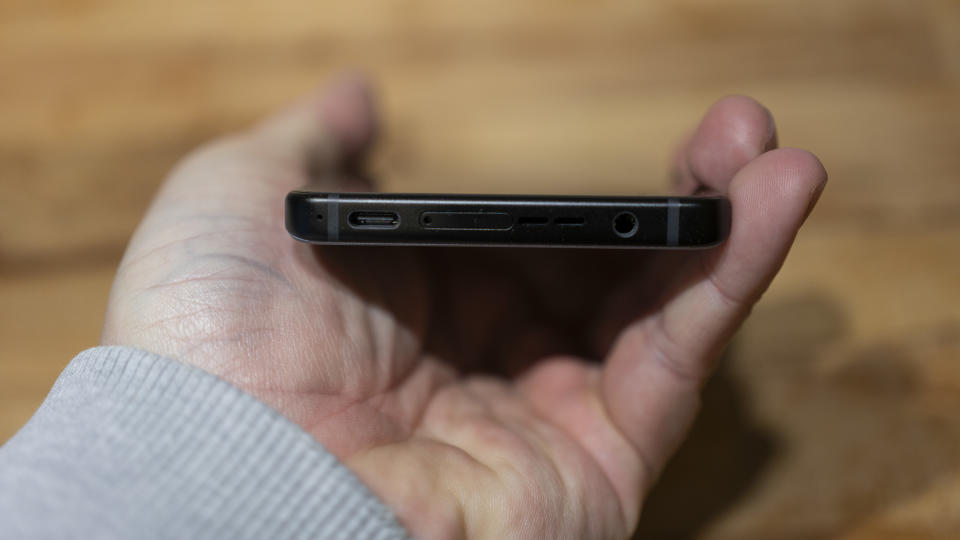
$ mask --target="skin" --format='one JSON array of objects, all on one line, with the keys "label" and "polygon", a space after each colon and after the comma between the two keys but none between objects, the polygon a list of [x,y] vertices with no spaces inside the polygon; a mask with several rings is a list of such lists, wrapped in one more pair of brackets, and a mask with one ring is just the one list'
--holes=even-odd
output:
[{"label": "skin", "polygon": [[798,230],[826,183],[826,172],[812,153],[777,148],[773,119],[764,107],[746,97],[727,97],[716,103],[677,154],[672,175],[677,193],[716,192],[730,197],[734,217],[729,241],[717,249],[692,252],[649,252],[313,247],[292,240],[284,230],[282,203],[286,191],[309,185],[321,190],[355,191],[370,188],[358,170],[377,130],[370,91],[363,81],[351,77],[248,130],[216,141],[189,155],[169,176],[128,246],[111,292],[102,341],[146,349],[198,366],[251,393],[309,432],[393,508],[402,524],[418,538],[626,538],[636,526],[644,498],[697,414],[700,391],[719,353],[778,271]]}]

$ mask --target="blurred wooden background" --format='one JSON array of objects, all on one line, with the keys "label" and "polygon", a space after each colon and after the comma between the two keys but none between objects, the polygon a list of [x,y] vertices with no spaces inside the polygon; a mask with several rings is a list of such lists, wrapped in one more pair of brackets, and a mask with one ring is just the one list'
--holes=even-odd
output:
[{"label": "blurred wooden background", "polygon": [[127,240],[160,180],[181,155],[200,142],[246,124],[344,69],[363,68],[380,83],[387,130],[375,163],[389,190],[651,193],[664,190],[669,150],[717,97],[733,92],[756,96],[776,114],[783,145],[809,148],[823,158],[832,180],[779,278],[727,353],[725,366],[706,392],[704,415],[650,500],[640,530],[648,538],[960,538],[960,61],[960,4],[954,0],[648,0],[640,2],[442,1],[313,2],[290,0],[216,2],[101,0],[4,0],[0,5],[0,442],[13,434],[39,404],[63,365],[79,350],[96,344],[110,281]]}]

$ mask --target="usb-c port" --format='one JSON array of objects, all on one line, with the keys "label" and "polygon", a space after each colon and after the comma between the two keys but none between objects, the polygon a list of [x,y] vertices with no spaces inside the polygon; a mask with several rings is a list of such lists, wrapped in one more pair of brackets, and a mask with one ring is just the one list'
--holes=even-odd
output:
[{"label": "usb-c port", "polygon": [[348,220],[351,227],[358,228],[372,228],[389,229],[396,228],[399,224],[400,218],[396,212],[368,211],[358,211],[350,213]]}]

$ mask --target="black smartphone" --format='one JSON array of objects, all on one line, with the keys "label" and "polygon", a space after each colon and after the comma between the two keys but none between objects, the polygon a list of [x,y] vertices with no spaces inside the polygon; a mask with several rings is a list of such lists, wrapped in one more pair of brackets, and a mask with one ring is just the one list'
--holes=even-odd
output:
[{"label": "black smartphone", "polygon": [[707,248],[723,243],[729,231],[730,205],[727,199],[719,197],[613,197],[360,193],[333,193],[294,191],[286,196],[285,218],[287,231],[296,239],[316,244],[490,246],[633,248]]}]

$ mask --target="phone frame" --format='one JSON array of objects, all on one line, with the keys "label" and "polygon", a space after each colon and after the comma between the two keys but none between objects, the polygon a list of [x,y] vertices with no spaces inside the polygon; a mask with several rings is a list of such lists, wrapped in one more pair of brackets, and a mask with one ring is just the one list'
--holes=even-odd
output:
[{"label": "phone frame", "polygon": [[293,191],[286,196],[285,221],[288,232],[296,239],[315,244],[451,246],[554,247],[691,249],[712,247],[722,243],[729,233],[730,201],[721,197],[614,197],[592,196],[416,194],[384,193],[344,193]]}]

